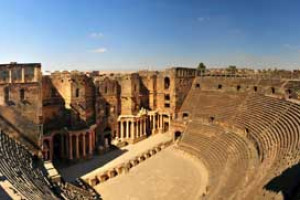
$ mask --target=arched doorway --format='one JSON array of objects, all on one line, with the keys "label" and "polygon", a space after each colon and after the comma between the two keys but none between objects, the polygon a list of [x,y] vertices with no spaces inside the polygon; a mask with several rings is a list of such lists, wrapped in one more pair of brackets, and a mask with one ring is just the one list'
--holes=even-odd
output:
[{"label": "arched doorway", "polygon": [[174,140],[177,140],[181,138],[182,136],[182,132],[178,131],[177,130],[174,134]]},{"label": "arched doorway", "polygon": [[44,160],[49,160],[50,158],[50,144],[48,139],[44,139],[43,142],[43,156]]},{"label": "arched doorway", "polygon": [[104,135],[103,133],[104,137],[104,144],[106,147],[110,147],[111,144],[112,132],[110,127],[106,127],[104,130]]},{"label": "arched doorway", "polygon": [[10,100],[10,92],[9,87],[5,87],[4,90],[4,100],[6,104],[8,104]]},{"label": "arched doorway", "polygon": [[63,157],[62,152],[63,152],[63,148],[62,141],[63,143],[62,137],[64,137],[60,134],[57,134],[53,136],[53,160],[56,159],[61,159]]},{"label": "arched doorway", "polygon": [[164,89],[169,89],[170,85],[170,78],[169,77],[165,77],[164,80]]}]

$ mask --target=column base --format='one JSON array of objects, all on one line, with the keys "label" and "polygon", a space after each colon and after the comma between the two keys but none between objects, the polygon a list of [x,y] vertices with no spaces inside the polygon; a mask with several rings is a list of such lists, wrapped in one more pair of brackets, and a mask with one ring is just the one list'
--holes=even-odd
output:
[{"label": "column base", "polygon": [[152,129],[151,134],[154,135],[159,133],[159,130],[157,129]]},{"label": "column base", "polygon": [[144,135],[138,138],[131,139],[127,139],[127,142],[131,144],[134,144],[141,141],[142,140],[146,139],[146,135]]}]

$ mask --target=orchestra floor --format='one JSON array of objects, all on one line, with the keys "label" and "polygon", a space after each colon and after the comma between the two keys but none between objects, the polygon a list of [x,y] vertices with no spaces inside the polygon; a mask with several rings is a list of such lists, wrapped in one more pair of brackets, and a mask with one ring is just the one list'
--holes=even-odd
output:
[{"label": "orchestra floor", "polygon": [[95,188],[101,195],[103,199],[108,200],[154,200],[180,200],[185,199],[190,200],[197,199],[204,193],[208,179],[208,175],[206,169],[201,163],[185,153],[177,149],[175,144],[163,150],[152,157],[141,163],[137,166],[130,170],[128,174],[118,176],[96,186]]}]

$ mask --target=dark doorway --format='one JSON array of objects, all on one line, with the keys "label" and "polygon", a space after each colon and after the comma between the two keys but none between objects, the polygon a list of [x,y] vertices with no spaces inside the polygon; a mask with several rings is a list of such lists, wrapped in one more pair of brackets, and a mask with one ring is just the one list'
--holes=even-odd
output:
[{"label": "dark doorway", "polygon": [[110,127],[106,127],[104,130],[104,145],[108,147],[111,145],[112,132]]},{"label": "dark doorway", "polygon": [[63,149],[62,142],[62,136],[59,134],[55,134],[57,135],[53,136],[53,159],[60,159],[62,158],[62,154],[61,152],[63,151],[62,147]]},{"label": "dark doorway", "polygon": [[255,93],[256,91],[257,93],[257,88],[258,90],[257,86],[254,86],[253,88]]},{"label": "dark doorway", "polygon": [[182,133],[180,131],[176,131],[174,135],[174,139],[177,140],[181,138],[182,137]]},{"label": "dark doorway", "polygon": [[271,89],[272,94],[275,94],[275,88],[273,86]]},{"label": "dark doorway", "polygon": [[9,87],[5,87],[4,90],[4,99],[6,104],[8,104],[10,99],[10,94]]},{"label": "dark doorway", "polygon": [[165,77],[164,80],[164,87],[165,89],[169,89],[170,85],[170,78],[169,77]]}]

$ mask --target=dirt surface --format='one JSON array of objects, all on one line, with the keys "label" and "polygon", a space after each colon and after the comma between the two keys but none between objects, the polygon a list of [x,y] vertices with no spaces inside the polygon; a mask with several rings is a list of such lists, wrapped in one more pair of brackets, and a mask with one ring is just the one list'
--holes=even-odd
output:
[{"label": "dirt surface", "polygon": [[127,174],[118,176],[96,186],[95,189],[100,193],[104,200],[168,200],[189,200],[198,199],[203,193],[207,184],[208,176],[206,169],[200,162],[189,155],[177,149],[173,145],[163,150],[154,156],[148,159],[144,162],[135,167]]}]

